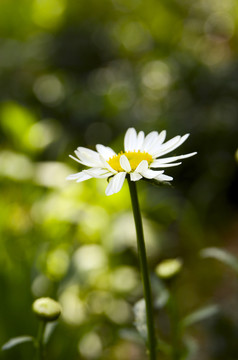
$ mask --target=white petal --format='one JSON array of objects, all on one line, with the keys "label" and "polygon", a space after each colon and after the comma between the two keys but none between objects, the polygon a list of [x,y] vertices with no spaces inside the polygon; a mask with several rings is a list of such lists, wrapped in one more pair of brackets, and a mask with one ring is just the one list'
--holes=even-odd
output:
[{"label": "white petal", "polygon": [[98,153],[92,150],[82,147],[78,147],[76,151],[75,152],[76,156],[78,157],[82,164],[86,165],[87,166],[93,166],[100,167],[101,163],[100,158]]},{"label": "white petal", "polygon": [[165,175],[161,174],[163,175],[158,175],[155,179],[162,182],[165,181],[171,181],[174,179],[172,177]]},{"label": "white petal", "polygon": [[124,170],[129,173],[131,171],[131,167],[130,163],[128,159],[125,155],[122,155],[120,158],[120,164],[123,170]]},{"label": "white petal", "polygon": [[158,132],[154,131],[152,132],[151,132],[146,136],[143,144],[141,150],[144,151],[149,152],[150,148],[153,147],[154,143],[155,145],[158,138]]},{"label": "white petal", "polygon": [[154,161],[151,165],[150,163],[150,168],[165,168],[170,167],[177,166],[182,164],[182,162],[175,163],[169,164],[171,163],[167,164],[163,164],[157,163],[159,164],[154,164]]},{"label": "white petal", "polygon": [[164,141],[166,137],[166,132],[164,129],[159,135],[155,143],[150,147],[149,152],[152,156],[160,150],[161,146]]},{"label": "white petal", "polygon": [[124,142],[124,147],[125,151],[134,151],[137,145],[137,134],[135,129],[133,128],[129,128],[126,133],[125,135]]},{"label": "white petal", "polygon": [[106,169],[113,174],[115,174],[118,172],[112,168],[104,158],[100,155],[100,159],[102,164],[102,167]]},{"label": "white petal", "polygon": [[138,134],[137,139],[137,143],[135,149],[135,151],[141,150],[142,144],[143,146],[144,138],[145,136],[143,131],[140,131]]},{"label": "white petal", "polygon": [[106,195],[109,196],[113,194],[114,194],[112,181],[113,179],[113,178],[110,180],[105,192]]},{"label": "white petal", "polygon": [[162,144],[164,141],[166,137],[166,130],[164,130],[160,132],[158,137],[157,142]]},{"label": "white petal", "polygon": [[[153,162],[150,166],[153,167],[157,167],[157,165],[160,165],[167,164],[174,161],[186,158],[193,156],[197,154],[197,152],[193,152],[193,153],[186,154],[184,155],[169,157],[161,159],[155,160]],[[173,164],[170,165],[173,166]]]},{"label": "white petal", "polygon": [[97,159],[99,158],[99,154],[95,151],[84,147],[78,147],[75,152],[77,152],[80,156],[80,154],[84,154],[90,157]]},{"label": "white petal", "polygon": [[141,179],[142,177],[139,173],[133,172],[134,173],[130,173],[130,180],[133,181],[137,181]]},{"label": "white petal", "polygon": [[189,135],[190,134],[186,134],[182,137],[178,136],[172,139],[166,143],[162,145],[160,149],[156,155],[156,157],[161,156],[168,153],[172,151],[181,145],[185,142]]},{"label": "white petal", "polygon": [[92,177],[97,178],[106,178],[112,175],[114,175],[106,169],[96,168],[92,168],[90,169],[84,170],[84,172]]},{"label": "white petal", "polygon": [[105,147],[104,145],[98,144],[97,143],[96,148],[97,150],[99,154],[100,154],[107,160],[117,154],[109,147]]},{"label": "white petal", "polygon": [[82,171],[74,174],[72,174],[66,177],[66,180],[75,180],[81,177]]},{"label": "white petal", "polygon": [[80,176],[77,178],[76,182],[81,182],[89,179],[93,177],[91,176],[88,174],[87,174],[83,171],[82,171]]},{"label": "white petal", "polygon": [[98,161],[92,158],[93,157],[88,157],[88,155],[82,154],[80,154],[80,155],[76,153],[76,150],[75,152],[80,161],[79,162],[84,165],[90,167],[97,167],[101,166],[101,163]]},{"label": "white petal", "polygon": [[157,153],[163,152],[164,151],[168,149],[173,146],[180,141],[181,137],[181,136],[178,135],[159,146],[158,151],[157,149]]},{"label": "white petal", "polygon": [[120,191],[124,182],[126,174],[125,172],[119,172],[119,173],[112,177],[112,178],[109,183],[109,184],[106,189],[106,194],[107,196],[111,195]]},{"label": "white petal", "polygon": [[113,183],[112,182],[114,177],[112,177],[110,181],[109,179],[109,183],[106,189],[105,194],[108,196],[114,194],[113,187]]},{"label": "white petal", "polygon": [[155,171],[148,169],[142,172],[141,173],[142,176],[146,178],[151,179],[155,178],[164,172],[165,171]]},{"label": "white petal", "polygon": [[81,161],[77,158],[71,155],[68,156],[77,162],[81,164],[83,164],[82,161]]},{"label": "white petal", "polygon": [[148,169],[148,162],[146,160],[142,160],[139,164],[135,170],[135,172],[140,173]]}]

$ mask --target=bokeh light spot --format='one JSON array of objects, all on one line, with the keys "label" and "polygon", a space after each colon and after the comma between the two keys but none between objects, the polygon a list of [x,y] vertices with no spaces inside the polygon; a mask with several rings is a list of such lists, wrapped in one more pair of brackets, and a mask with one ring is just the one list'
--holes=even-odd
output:
[{"label": "bokeh light spot", "polygon": [[69,257],[66,251],[62,249],[59,248],[49,253],[47,257],[46,264],[46,271],[48,276],[53,280],[60,280],[66,273],[68,269],[69,263]]},{"label": "bokeh light spot", "polygon": [[131,321],[132,317],[132,313],[131,309],[129,305],[125,300],[121,299],[112,299],[110,303],[108,305],[106,309],[106,313],[107,315],[114,323],[119,324],[123,324]]},{"label": "bokeh light spot", "polygon": [[40,77],[35,81],[33,89],[38,99],[42,102],[52,106],[56,105],[61,102],[64,97],[64,90],[63,85],[59,79],[54,75],[45,75]]},{"label": "bokeh light spot", "polygon": [[137,272],[132,267],[126,266],[122,266],[118,268],[111,274],[111,283],[114,289],[114,290],[122,292],[129,292],[133,290],[138,284],[138,279]]},{"label": "bokeh light spot", "polygon": [[102,350],[102,345],[101,340],[97,333],[93,332],[91,332],[86,334],[85,334],[80,341],[78,347],[80,354],[87,358],[88,359],[95,359],[99,357],[100,357]]},{"label": "bokeh light spot", "polygon": [[234,24],[233,20],[231,16],[225,13],[216,12],[211,15],[206,22],[204,28],[206,35],[216,41],[221,42],[229,40],[232,36],[234,32]]},{"label": "bokeh light spot", "polygon": [[143,85],[152,90],[157,91],[163,90],[167,88],[170,84],[172,79],[171,78],[170,70],[168,66],[165,62],[159,61],[151,61],[145,65],[142,71],[142,81]]},{"label": "bokeh light spot", "polygon": [[35,174],[35,182],[41,185],[48,187],[62,188],[66,186],[67,184],[66,180],[65,180],[71,169],[66,165],[62,163],[56,162],[43,162],[37,164]]},{"label": "bokeh light spot", "polygon": [[50,119],[46,119],[36,123],[29,128],[28,134],[27,136],[29,144],[31,145],[33,149],[37,149],[39,150],[43,149],[49,145],[51,143],[58,138],[61,132],[60,126],[54,121]]},{"label": "bokeh light spot", "polygon": [[38,25],[42,27],[47,29],[51,29],[56,27],[60,24],[66,5],[66,4],[65,0],[35,0],[33,4],[33,14],[32,12],[33,21]]},{"label": "bokeh light spot", "polygon": [[28,180],[31,179],[34,173],[34,166],[30,159],[27,156],[20,154],[15,153],[11,151],[6,150],[1,152],[0,153],[0,174],[5,177],[18,181]]},{"label": "bokeh light spot", "polygon": [[105,253],[103,249],[100,245],[86,245],[81,247],[75,252],[74,257],[74,262],[79,271],[90,271],[104,268],[106,266],[107,262],[107,258]]},{"label": "bokeh light spot", "polygon": [[113,32],[115,37],[118,42],[122,44],[125,48],[127,50],[131,52],[139,52],[147,50],[152,47],[152,41],[150,33],[146,27],[141,23],[137,22],[125,21],[124,21],[116,23]]},{"label": "bokeh light spot", "polygon": [[35,297],[40,297],[47,296],[51,287],[51,284],[49,279],[44,275],[38,275],[34,280],[31,287],[32,292]]},{"label": "bokeh light spot", "polygon": [[61,295],[59,299],[60,304],[61,303],[63,311],[62,312],[62,316],[65,322],[66,322],[72,325],[79,325],[83,323],[85,321],[86,317],[86,313],[85,306],[81,299],[79,297],[79,291],[77,286],[76,285],[72,285],[66,289]]},{"label": "bokeh light spot", "polygon": [[29,148],[29,145],[27,137],[28,132],[31,126],[32,126],[36,123],[36,119],[33,113],[28,109],[14,102],[7,102],[1,105],[0,112],[0,120],[2,128],[5,133],[14,143],[14,144],[20,148],[27,149]]}]

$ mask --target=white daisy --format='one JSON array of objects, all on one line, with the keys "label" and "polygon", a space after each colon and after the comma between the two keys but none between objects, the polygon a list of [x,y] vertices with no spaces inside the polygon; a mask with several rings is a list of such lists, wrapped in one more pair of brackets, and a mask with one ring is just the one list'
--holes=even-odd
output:
[{"label": "white daisy", "polygon": [[156,170],[179,165],[182,163],[177,161],[195,155],[196,152],[183,155],[164,158],[161,157],[179,147],[188,138],[189,134],[182,136],[177,136],[166,142],[164,142],[166,135],[165,130],[160,133],[153,131],[146,136],[142,130],[138,134],[134,128],[129,128],[125,134],[124,143],[124,150],[117,154],[111,148],[100,144],[96,145],[97,152],[83,147],[78,147],[75,153],[77,157],[69,156],[78,162],[88,167],[87,169],[67,177],[68,180],[75,180],[79,182],[93,178],[111,178],[106,189],[106,195],[111,195],[120,191],[127,174],[131,181],[137,181],[143,178],[150,179],[154,179],[161,182],[170,181],[174,179],[164,174],[164,170]]}]

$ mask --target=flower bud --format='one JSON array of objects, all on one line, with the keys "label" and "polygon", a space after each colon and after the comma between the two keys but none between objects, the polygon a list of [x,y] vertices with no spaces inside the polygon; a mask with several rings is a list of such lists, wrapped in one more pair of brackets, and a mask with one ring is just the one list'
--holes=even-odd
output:
[{"label": "flower bud", "polygon": [[43,297],[34,301],[33,305],[32,306],[33,311],[40,319],[45,321],[47,322],[57,320],[61,313],[61,307],[59,303],[52,299],[48,297],[44,298]]},{"label": "flower bud", "polygon": [[168,259],[163,261],[159,264],[157,266],[155,270],[156,273],[158,277],[165,279],[168,279],[176,275],[181,269],[183,264],[181,259],[177,258],[178,259]]}]

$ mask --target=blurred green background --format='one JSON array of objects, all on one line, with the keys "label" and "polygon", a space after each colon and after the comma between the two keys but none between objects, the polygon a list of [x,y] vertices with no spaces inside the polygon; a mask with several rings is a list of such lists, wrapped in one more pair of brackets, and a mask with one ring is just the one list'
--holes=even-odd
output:
[{"label": "blurred green background", "polygon": [[[81,169],[69,156],[79,145],[94,149],[97,143],[111,146],[117,151],[121,150],[126,129],[132,126],[145,132],[167,130],[169,138],[189,132],[191,136],[176,154],[198,151],[198,156],[184,160],[181,166],[170,169],[165,173],[174,177],[172,187],[155,187],[142,181],[138,183],[143,214],[150,269],[153,274],[157,264],[164,259],[179,257],[183,260],[183,269],[169,287],[178,303],[178,316],[182,318],[196,309],[207,305],[218,304],[220,310],[213,316],[197,323],[186,330],[191,353],[185,359],[220,360],[238,360],[238,284],[237,275],[226,266],[212,259],[202,259],[198,252],[205,247],[218,246],[238,255],[238,197],[237,184],[238,110],[238,3],[234,0],[183,0],[70,0],[0,0],[0,179],[1,183],[0,214],[0,335],[1,345],[12,337],[28,334],[36,335],[38,325],[30,306],[36,297],[50,296],[61,301],[63,314],[48,344],[48,359],[67,359],[140,360],[145,359],[145,347],[134,332],[133,304],[143,297],[137,259],[135,234],[127,183],[120,193],[109,197],[105,197],[106,180],[92,180],[79,184],[65,181],[66,176]],[[161,336],[169,342],[171,325],[168,311],[161,301],[156,310],[156,325]],[[25,344],[0,354],[3,359],[32,359],[34,355],[31,344]],[[162,287],[166,285],[153,275],[154,298],[160,297]],[[170,359],[162,354],[160,359]]]}]

